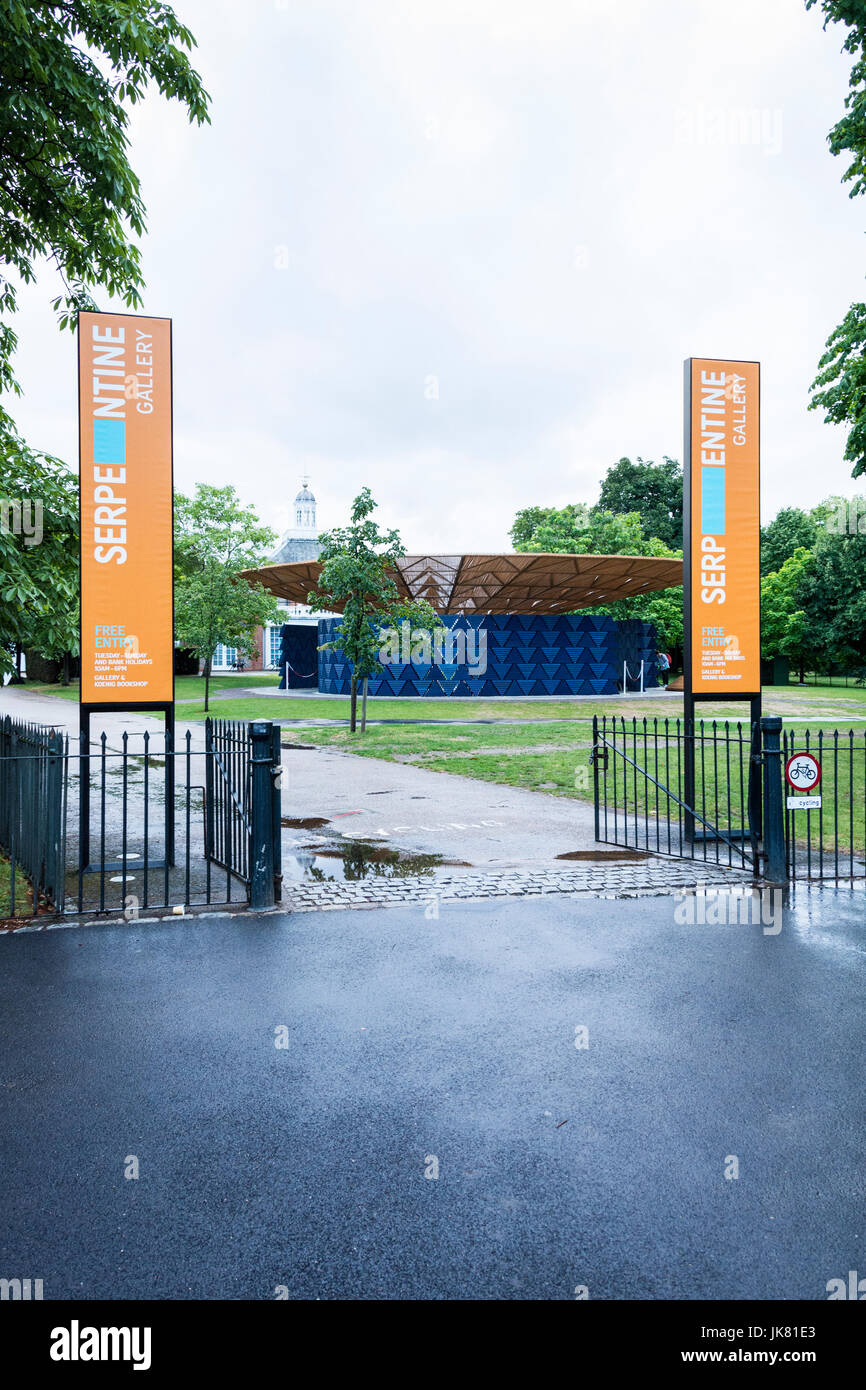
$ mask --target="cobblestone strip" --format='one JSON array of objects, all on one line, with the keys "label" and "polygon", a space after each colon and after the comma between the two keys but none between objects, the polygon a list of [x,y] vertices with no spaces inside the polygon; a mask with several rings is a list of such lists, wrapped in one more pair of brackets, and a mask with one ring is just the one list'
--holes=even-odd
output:
[{"label": "cobblestone strip", "polygon": [[600,897],[624,897],[688,887],[752,884],[752,875],[744,871],[721,869],[712,864],[663,860],[633,865],[607,865],[565,870],[503,871],[449,876],[434,879],[419,877],[352,881],[284,882],[282,910],[296,912],[354,907],[379,907],[437,902],[486,900],[498,897],[535,897],[553,894],[567,895],[584,894]]}]

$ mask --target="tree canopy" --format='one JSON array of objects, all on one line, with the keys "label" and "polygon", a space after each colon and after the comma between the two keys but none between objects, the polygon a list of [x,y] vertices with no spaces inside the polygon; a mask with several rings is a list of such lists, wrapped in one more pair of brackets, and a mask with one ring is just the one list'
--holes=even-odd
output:
[{"label": "tree canopy", "polygon": [[[518,512],[509,534],[517,552],[668,556],[681,554],[682,522],[682,478],[680,464],[666,457],[660,465],[639,458],[636,464],[624,457],[611,467],[602,482],[598,504],[573,503],[561,508],[532,506]],[[581,611],[606,615],[616,619],[639,618],[654,625],[660,645],[674,653],[683,647],[683,590],[679,586],[641,598],[627,599]],[[651,527],[656,527],[678,543],[672,544]],[[629,508],[623,511],[613,509],[618,505]]]},{"label": "tree canopy", "polygon": [[212,658],[219,643],[255,656],[257,628],[276,619],[278,608],[276,600],[260,583],[251,584],[237,577],[240,570],[260,567],[277,539],[275,533],[261,523],[254,507],[243,507],[233,486],[218,487],[198,483],[193,499],[177,493],[175,500],[175,634],[181,644],[195,651],[205,662],[205,709],[209,707],[209,682]]},{"label": "tree canopy", "polygon": [[[852,473],[855,478],[866,472],[866,368],[863,354],[866,347],[866,304],[859,302],[852,304],[842,321],[828,338],[811,391],[810,409],[823,409],[825,422],[848,426],[844,458],[853,464]],[[833,156],[846,155],[848,160],[841,181],[850,184],[849,195],[852,199],[866,192],[866,3],[862,0],[806,0],[807,10],[818,4],[824,17],[824,28],[835,22],[847,28],[841,49],[854,59],[849,76],[849,89],[844,101],[844,114],[829,132],[828,143]]]},{"label": "tree canopy", "polygon": [[639,513],[645,536],[657,538],[676,551],[683,547],[683,480],[681,464],[666,456],[659,465],[639,457],[635,463],[624,457],[609,469],[601,484],[598,507],[614,514]]},{"label": "tree canopy", "polygon": [[0,674],[14,669],[13,649],[25,645],[48,657],[57,657],[66,652],[77,653],[79,612],[78,478],[61,460],[32,450],[11,430],[5,431],[0,449]]},{"label": "tree canopy", "polygon": [[[58,272],[64,288],[54,301],[62,326],[74,325],[76,310],[96,308],[92,291],[99,286],[131,308],[140,307],[143,284],[139,250],[130,237],[144,234],[145,216],[138,179],[128,160],[128,106],[141,101],[150,82],[167,98],[179,100],[198,124],[208,120],[208,96],[187,55],[195,40],[170,7],[155,0],[73,0],[35,5],[24,0],[5,0],[0,10],[0,235],[4,266],[0,279],[0,393],[18,392],[11,362],[17,339],[9,320],[18,306],[15,276],[23,283],[33,282],[44,260]],[[9,426],[9,414],[3,409],[0,422]]]},{"label": "tree canopy", "polygon": [[767,574],[761,581],[761,657],[767,661],[779,656],[787,659],[802,670],[810,657],[810,651],[806,612],[797,605],[802,579],[812,560],[812,551],[805,547],[800,547],[784,559],[778,569]]},{"label": "tree canopy", "polygon": [[819,526],[814,516],[794,507],[781,509],[773,520],[761,530],[760,552],[761,556],[760,563],[762,576],[778,571],[789,557],[802,547],[810,551],[817,541]]},{"label": "tree canopy", "polygon": [[62,461],[28,447],[17,433],[9,408],[9,398],[21,392],[12,366],[17,339],[13,325],[20,285],[35,282],[41,275],[59,276],[61,288],[52,301],[62,328],[75,326],[77,310],[98,308],[93,295],[99,288],[133,308],[141,307],[143,284],[137,238],[146,230],[139,181],[128,159],[128,109],[143,98],[149,85],[185,106],[192,121],[207,121],[209,98],[187,55],[195,41],[169,5],[153,0],[66,0],[36,4],[29,0],[2,0],[0,7],[0,447],[0,496],[9,504],[42,508],[42,539],[31,546],[13,526],[3,525],[0,543],[0,668],[9,669],[12,646],[25,643],[47,657],[78,650],[78,511],[76,475]]}]

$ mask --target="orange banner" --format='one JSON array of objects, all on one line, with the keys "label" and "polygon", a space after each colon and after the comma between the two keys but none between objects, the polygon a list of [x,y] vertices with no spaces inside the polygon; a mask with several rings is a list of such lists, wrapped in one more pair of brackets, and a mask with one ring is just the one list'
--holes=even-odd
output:
[{"label": "orange banner", "polygon": [[171,320],[106,313],[79,313],[79,371],[81,574],[81,703],[132,705],[173,702],[173,522]]},{"label": "orange banner", "polygon": [[692,358],[687,372],[689,421],[685,482],[687,490],[689,603],[685,609],[690,635],[691,689],[694,694],[758,694],[760,690],[760,368],[758,363]]}]

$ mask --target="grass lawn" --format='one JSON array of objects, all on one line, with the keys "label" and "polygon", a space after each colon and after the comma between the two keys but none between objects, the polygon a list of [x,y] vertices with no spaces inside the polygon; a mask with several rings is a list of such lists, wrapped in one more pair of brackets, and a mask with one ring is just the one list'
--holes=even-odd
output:
[{"label": "grass lawn", "polygon": [[[391,699],[376,698],[368,700],[368,719],[496,720],[507,719],[578,721],[591,719],[594,714],[644,718],[682,718],[682,696],[674,693],[664,697],[631,696],[628,701],[604,699],[584,700]],[[211,682],[211,716],[230,719],[349,719],[349,698],[281,695],[262,698],[248,695],[230,699],[231,691],[259,686],[278,688],[277,673],[255,673],[249,676],[215,676]],[[811,686],[765,687],[764,713],[804,718],[820,723],[866,720],[866,687]],[[200,677],[186,676],[176,678],[176,698],[179,703],[178,717],[189,720],[204,720],[203,683]],[[703,719],[726,718],[735,721],[749,718],[741,704],[720,702],[699,706]],[[78,682],[67,687],[27,684],[23,688],[37,694],[52,695],[71,700],[78,700]]]},{"label": "grass lawn", "polygon": [[[11,867],[8,859],[0,854],[0,920],[8,918],[11,912]],[[32,910],[32,903],[29,884],[21,872],[17,869],[15,877],[15,907],[16,917],[29,916]]]},{"label": "grass lawn", "polygon": [[[218,691],[259,686],[278,686],[279,678],[276,673],[269,672],[240,676],[212,676],[210,683],[210,691],[211,695]],[[176,676],[175,681],[175,701],[189,700],[194,701],[203,700],[204,680],[196,676]],[[79,683],[76,679],[67,686],[42,684],[26,682],[22,689],[37,694],[54,696],[75,701],[79,700]]]}]

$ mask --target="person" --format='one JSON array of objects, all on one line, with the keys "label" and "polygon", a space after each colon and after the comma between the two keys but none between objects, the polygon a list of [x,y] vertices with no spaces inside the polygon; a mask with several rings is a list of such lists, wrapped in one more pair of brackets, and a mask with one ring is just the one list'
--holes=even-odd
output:
[{"label": "person", "polygon": [[669,674],[671,667],[671,659],[669,654],[664,652],[658,652],[658,661],[659,669],[663,686],[667,687],[669,678]]}]

